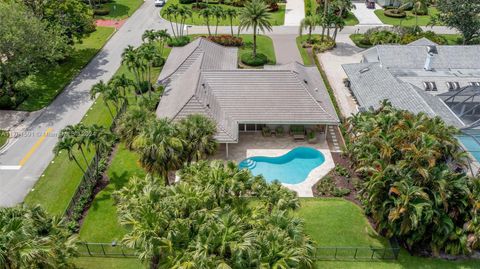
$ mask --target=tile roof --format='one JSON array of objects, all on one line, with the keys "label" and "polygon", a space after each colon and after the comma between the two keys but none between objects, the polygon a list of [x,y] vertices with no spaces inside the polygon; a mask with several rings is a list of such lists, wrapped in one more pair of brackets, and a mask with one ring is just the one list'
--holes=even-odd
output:
[{"label": "tile roof", "polygon": [[216,139],[220,142],[238,142],[238,123],[253,123],[286,124],[290,123],[307,124],[338,124],[339,121],[320,75],[315,67],[306,67],[301,64],[296,63],[280,66],[268,66],[264,69],[237,69],[237,50],[221,46],[201,38],[182,48],[174,48],[160,76],[159,81],[166,86],[157,111],[157,117],[166,117],[176,120],[183,118],[191,114],[203,114],[217,122],[217,132]]}]

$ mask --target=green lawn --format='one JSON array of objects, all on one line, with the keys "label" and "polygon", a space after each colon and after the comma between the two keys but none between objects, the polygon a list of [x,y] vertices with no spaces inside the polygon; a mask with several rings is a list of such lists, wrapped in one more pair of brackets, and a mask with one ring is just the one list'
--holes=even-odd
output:
[{"label": "green lawn", "polygon": [[[275,12],[270,12],[270,21],[272,25],[284,25],[285,9],[285,4],[279,4],[279,10]],[[206,25],[204,18],[200,17],[198,11],[194,10],[192,17],[186,20],[186,24],[191,25]],[[168,19],[164,14],[167,7],[174,4],[179,4],[179,0],[168,0],[166,4],[162,9],[162,13],[161,14],[164,19]],[[219,21],[219,26],[230,26],[230,22],[228,18],[227,19],[223,19]],[[212,34],[215,30],[216,21],[214,18],[210,18],[210,23]],[[226,8],[232,8],[238,10],[236,11],[240,13],[241,7],[235,7],[228,5],[218,4],[214,4]],[[233,25],[239,25],[238,17],[233,20]],[[172,19],[172,21],[179,21],[179,19]],[[190,4],[185,6],[191,6]]]},{"label": "green lawn", "polygon": [[7,131],[1,130],[0,131],[0,148],[5,144],[9,137],[9,133]]},{"label": "green lawn", "polygon": [[[316,0],[306,0],[304,1],[305,11],[305,15],[312,14],[316,11],[317,7],[318,4]],[[346,26],[353,26],[358,24],[359,22],[358,20],[352,12],[347,13],[347,17],[345,19]],[[308,4],[306,3],[310,3],[310,7]]]},{"label": "green lawn", "polygon": [[[302,43],[307,40],[308,36],[306,35],[301,35],[303,36],[298,36],[296,39],[296,43],[301,55],[304,65],[313,65],[314,63],[312,57],[305,48],[302,47]],[[313,35],[311,36],[315,36],[317,35]],[[319,36],[318,34],[317,36]]]},{"label": "green lawn", "polygon": [[140,261],[134,258],[112,258],[90,257],[81,257],[74,260],[75,265],[83,269],[134,269],[147,268],[141,264]]},{"label": "green lawn", "polygon": [[[447,45],[461,45],[462,43],[463,42],[461,40],[462,36],[458,34],[440,34],[440,36],[444,37],[447,41]],[[364,35],[362,34],[352,34],[351,36],[350,34],[350,39],[354,42],[357,47],[364,48],[369,48],[373,46],[371,45],[365,45],[360,42],[363,38]]]},{"label": "green lawn", "polygon": [[[108,15],[104,16],[100,16],[97,18],[104,19],[118,19],[116,20],[124,19],[131,16],[144,2],[143,0],[113,0],[104,5],[106,6],[110,9],[110,13]],[[153,4],[151,8],[154,8]]]},{"label": "green lawn", "polygon": [[[398,18],[394,18],[388,17],[384,15],[384,11],[383,9],[379,9],[374,11],[376,12],[375,13],[380,20],[385,24],[394,25],[411,26],[415,26],[416,22],[415,15],[410,11],[406,11],[407,13],[407,17],[402,19]],[[424,16],[418,16],[418,25],[421,26],[427,26],[431,22],[431,18],[439,13],[437,9],[434,7],[430,7],[429,10],[429,14]]]},{"label": "green lawn", "polygon": [[[52,163],[47,167],[42,177],[38,180],[33,189],[26,197],[25,204],[32,205],[41,204],[51,215],[61,215],[63,214],[78,186],[82,177],[82,172],[74,162],[69,160],[65,153],[61,153],[53,159]],[[82,120],[85,125],[90,125],[95,124],[108,127],[112,124],[112,119],[100,95]],[[130,73],[124,65],[117,70],[116,75],[126,74],[128,77],[133,78],[133,74]],[[154,78],[155,82],[162,68],[154,68]],[[88,161],[93,157],[93,151],[86,153]],[[168,56],[170,49],[164,49],[164,56]]]},{"label": "green lawn", "polygon": [[45,69],[36,74],[29,76],[23,83],[29,90],[30,96],[16,109],[20,110],[33,111],[41,109],[51,103],[56,97],[71,81],[90,61],[104,45],[116,29],[109,27],[97,27],[97,30],[82,40],[82,43],[75,44],[73,54],[65,62],[53,67]]},{"label": "green lawn", "polygon": [[[275,52],[272,39],[270,37],[263,35],[258,35],[257,38],[257,52],[265,54],[268,58],[268,64],[274,65],[276,63],[276,59]],[[239,35],[243,38],[244,44],[239,50],[238,55],[239,53],[239,57],[243,54],[249,52],[251,53],[253,48],[253,35]]]},{"label": "green lawn", "polygon": [[92,205],[89,210],[80,230],[80,239],[89,242],[111,242],[114,240],[121,240],[126,231],[118,222],[117,213],[112,193],[125,185],[131,177],[135,175],[141,177],[145,175],[144,170],[138,165],[137,161],[139,158],[135,152],[129,151],[122,142],[118,148],[107,172],[110,182],[107,187],[97,194]]}]

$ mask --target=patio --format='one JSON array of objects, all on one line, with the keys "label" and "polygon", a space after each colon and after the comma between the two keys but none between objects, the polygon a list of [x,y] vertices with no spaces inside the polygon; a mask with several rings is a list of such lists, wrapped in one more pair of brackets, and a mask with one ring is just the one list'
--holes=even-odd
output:
[{"label": "patio", "polygon": [[320,179],[324,177],[329,171],[335,167],[328,143],[324,133],[317,133],[317,143],[311,144],[306,141],[295,141],[292,136],[286,135],[282,137],[266,137],[262,136],[261,132],[241,132],[239,135],[239,143],[231,144],[228,145],[228,157],[226,157],[226,144],[220,144],[219,151],[211,158],[229,160],[239,163],[246,158],[254,156],[262,156],[275,157],[283,155],[294,148],[303,146],[314,148],[322,152],[325,157],[325,162],[321,165],[311,171],[306,180],[298,184],[282,184],[286,187],[297,192],[300,197],[313,197],[312,187]]}]

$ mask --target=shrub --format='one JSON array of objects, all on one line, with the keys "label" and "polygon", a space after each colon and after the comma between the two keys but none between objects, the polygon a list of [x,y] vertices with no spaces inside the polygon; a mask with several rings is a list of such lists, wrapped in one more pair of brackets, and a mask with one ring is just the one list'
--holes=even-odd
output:
[{"label": "shrub", "polygon": [[336,165],[335,168],[335,172],[340,176],[346,177],[348,178],[350,177],[350,173],[349,173],[348,169],[341,165]]},{"label": "shrub", "polygon": [[283,126],[279,126],[275,128],[276,136],[280,136],[279,137],[284,135],[285,131],[284,133],[284,128]]},{"label": "shrub", "polygon": [[335,185],[332,178],[329,176],[327,176],[320,180],[316,187],[318,194],[323,195],[330,195],[333,191],[335,189]]},{"label": "shrub", "polygon": [[180,0],[178,1],[182,4],[190,4],[195,2],[195,0]]},{"label": "shrub", "polygon": [[168,40],[168,46],[173,47],[182,47],[184,46],[190,42],[190,38],[187,36],[182,36],[180,37],[172,38]]},{"label": "shrub", "polygon": [[240,37],[233,36],[229,35],[217,35],[215,36],[209,36],[208,38],[209,40],[221,45],[225,46],[234,47],[239,47],[243,45],[243,39]]},{"label": "shrub", "polygon": [[199,2],[198,5],[196,2],[192,7],[192,8],[197,10],[204,9],[208,7],[208,4],[207,4],[203,2]]},{"label": "shrub", "polygon": [[110,13],[110,9],[107,7],[102,7],[94,9],[94,15],[100,16],[104,16],[109,14]]},{"label": "shrub", "polygon": [[248,52],[243,54],[242,53],[241,59],[242,63],[243,63],[250,66],[260,66],[265,65],[268,61],[268,59],[266,55],[261,53],[257,53],[256,57],[255,55],[254,57],[253,53]]},{"label": "shrub", "polygon": [[399,41],[400,37],[396,34],[392,32],[388,31],[378,31],[380,32],[376,32],[369,36],[368,39],[373,45],[384,44],[391,44],[396,43]]},{"label": "shrub", "polygon": [[263,127],[262,130],[262,135],[265,137],[270,137],[272,135],[271,130],[269,127]]},{"label": "shrub", "polygon": [[428,8],[425,6],[423,6],[418,9],[412,9],[412,13],[417,15],[422,16],[428,15]]},{"label": "shrub", "polygon": [[325,41],[323,42],[318,44],[314,44],[313,47],[314,52],[316,53],[320,53],[333,49],[336,45],[337,44],[333,41]]},{"label": "shrub", "polygon": [[406,16],[406,12],[402,10],[398,9],[386,9],[388,10],[384,10],[384,15],[388,17],[397,18],[405,18]]},{"label": "shrub", "polygon": [[160,67],[164,65],[165,61],[166,60],[162,57],[160,57],[156,58],[153,62],[153,67]]},{"label": "shrub", "polygon": [[336,197],[341,197],[346,196],[350,194],[350,190],[347,188],[339,187],[335,187],[331,194]]}]

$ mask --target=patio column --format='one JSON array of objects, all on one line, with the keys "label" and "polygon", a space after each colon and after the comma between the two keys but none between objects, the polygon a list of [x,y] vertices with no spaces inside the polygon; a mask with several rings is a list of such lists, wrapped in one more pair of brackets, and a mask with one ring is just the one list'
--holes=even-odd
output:
[{"label": "patio column", "polygon": [[225,143],[226,147],[226,158],[228,158],[229,154],[229,152],[228,143]]}]

